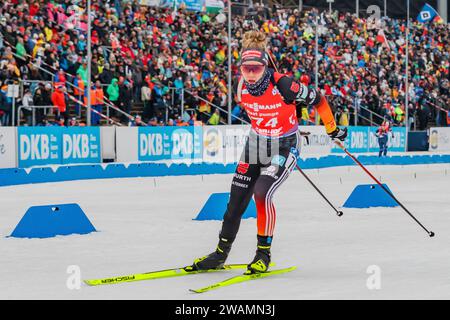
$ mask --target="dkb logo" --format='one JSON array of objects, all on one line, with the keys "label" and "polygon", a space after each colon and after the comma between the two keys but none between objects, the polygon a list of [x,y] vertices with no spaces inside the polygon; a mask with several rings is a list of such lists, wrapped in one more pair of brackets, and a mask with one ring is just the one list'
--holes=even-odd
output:
[{"label": "dkb logo", "polygon": [[140,144],[140,156],[159,156],[163,154],[163,138],[162,134],[156,133],[152,134],[150,133],[148,134],[140,134],[139,138]]},{"label": "dkb logo", "polygon": [[25,135],[21,135],[20,147],[20,151],[21,159],[26,160],[30,159],[31,160],[42,160],[49,159],[50,155],[50,140],[48,135],[40,134],[30,134],[29,136]]},{"label": "dkb logo", "polygon": [[90,157],[89,134],[63,134],[63,158],[66,159],[72,158],[73,159],[86,159]]},{"label": "dkb logo", "polygon": [[179,157],[184,157],[192,155],[194,151],[193,140],[193,136],[189,131],[185,130],[178,130],[175,132],[173,132],[172,137],[173,145],[172,156],[174,157],[181,156]]}]

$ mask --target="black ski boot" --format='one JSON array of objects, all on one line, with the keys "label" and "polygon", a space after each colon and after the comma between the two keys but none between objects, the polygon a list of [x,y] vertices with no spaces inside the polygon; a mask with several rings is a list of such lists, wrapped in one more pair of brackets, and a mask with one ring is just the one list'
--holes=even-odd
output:
[{"label": "black ski boot", "polygon": [[231,249],[232,241],[221,237],[219,239],[219,243],[215,251],[206,256],[199,258],[194,261],[193,268],[196,270],[203,270],[218,269],[222,268],[226,260]]},{"label": "black ski boot", "polygon": [[257,247],[256,254],[253,260],[247,267],[247,273],[260,273],[267,272],[269,268],[271,260],[271,255],[270,251],[272,239],[272,237],[265,236],[261,236],[257,235],[258,243]]}]

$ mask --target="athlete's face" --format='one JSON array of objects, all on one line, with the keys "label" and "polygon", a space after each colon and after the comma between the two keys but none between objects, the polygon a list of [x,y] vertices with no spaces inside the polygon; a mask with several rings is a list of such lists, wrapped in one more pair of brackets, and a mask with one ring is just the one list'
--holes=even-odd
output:
[{"label": "athlete's face", "polygon": [[240,68],[242,75],[247,82],[250,83],[255,83],[259,80],[260,80],[264,73],[266,67],[263,63],[255,61],[250,61],[242,64]]}]

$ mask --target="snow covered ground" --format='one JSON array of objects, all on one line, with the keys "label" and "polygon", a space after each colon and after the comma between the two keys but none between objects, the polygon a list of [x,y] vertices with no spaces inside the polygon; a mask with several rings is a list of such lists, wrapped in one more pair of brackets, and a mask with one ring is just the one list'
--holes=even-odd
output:
[{"label": "snow covered ground", "polygon": [[[100,278],[187,265],[195,258],[211,252],[215,248],[221,223],[217,221],[199,222],[193,220],[210,194],[214,192],[228,192],[232,175],[216,175],[79,181],[16,186],[0,188],[0,263],[2,274],[0,289],[0,299],[450,299],[450,164],[405,166],[378,166],[369,167],[395,194],[424,225],[437,234],[431,239],[401,208],[344,209],[344,216],[339,218],[300,174],[295,172],[277,192],[274,199],[277,210],[277,219],[272,254],[277,267],[298,266],[297,270],[288,274],[235,285],[199,295],[188,292],[188,288],[199,288],[239,273],[239,271],[93,287],[81,285],[80,289],[69,289],[67,285],[69,277],[68,266],[80,267],[82,279]],[[7,238],[28,208],[34,205],[73,203],[80,205],[99,232],[86,235],[63,236],[49,239],[25,239]],[[357,184],[373,182],[359,167],[341,167],[306,171],[333,203],[341,206]],[[228,263],[248,263],[253,257],[256,245],[256,220],[250,219],[243,222]],[[380,271],[380,288],[370,290],[366,284],[375,269]]]}]

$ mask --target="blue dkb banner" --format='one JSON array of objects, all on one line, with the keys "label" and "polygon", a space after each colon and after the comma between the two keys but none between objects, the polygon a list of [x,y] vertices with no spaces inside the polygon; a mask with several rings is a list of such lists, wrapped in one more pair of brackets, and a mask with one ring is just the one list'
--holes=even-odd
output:
[{"label": "blue dkb banner", "polygon": [[[368,127],[348,127],[348,135],[345,141],[345,146],[349,152],[355,153],[359,153],[368,152],[368,140],[369,142],[368,133]],[[345,152],[332,142],[332,153],[342,153]]]},{"label": "blue dkb banner", "polygon": [[[392,135],[390,132],[388,135],[388,152],[406,152],[406,128],[402,127],[393,127],[392,130]],[[377,130],[377,127],[369,127],[369,152],[379,152],[379,146],[378,139],[375,134]]]},{"label": "blue dkb banner", "polygon": [[138,136],[138,161],[150,161],[176,159],[198,159],[202,158],[203,152],[202,150],[203,132],[201,127],[139,127]]},{"label": "blue dkb banner", "polygon": [[18,167],[27,167],[54,164],[85,163],[101,163],[100,127],[18,127]]},{"label": "blue dkb banner", "polygon": [[[348,135],[344,145],[350,153],[357,153],[378,152],[379,148],[378,139],[375,134],[378,128],[379,127],[348,127]],[[389,134],[388,148],[388,152],[406,152],[406,128],[402,127],[395,127],[391,129],[393,134]],[[343,153],[344,151],[334,144],[332,144],[332,153]]]},{"label": "blue dkb banner", "polygon": [[97,163],[101,162],[100,143],[100,127],[71,127],[69,128],[63,128],[62,135],[62,164],[75,163]]}]

